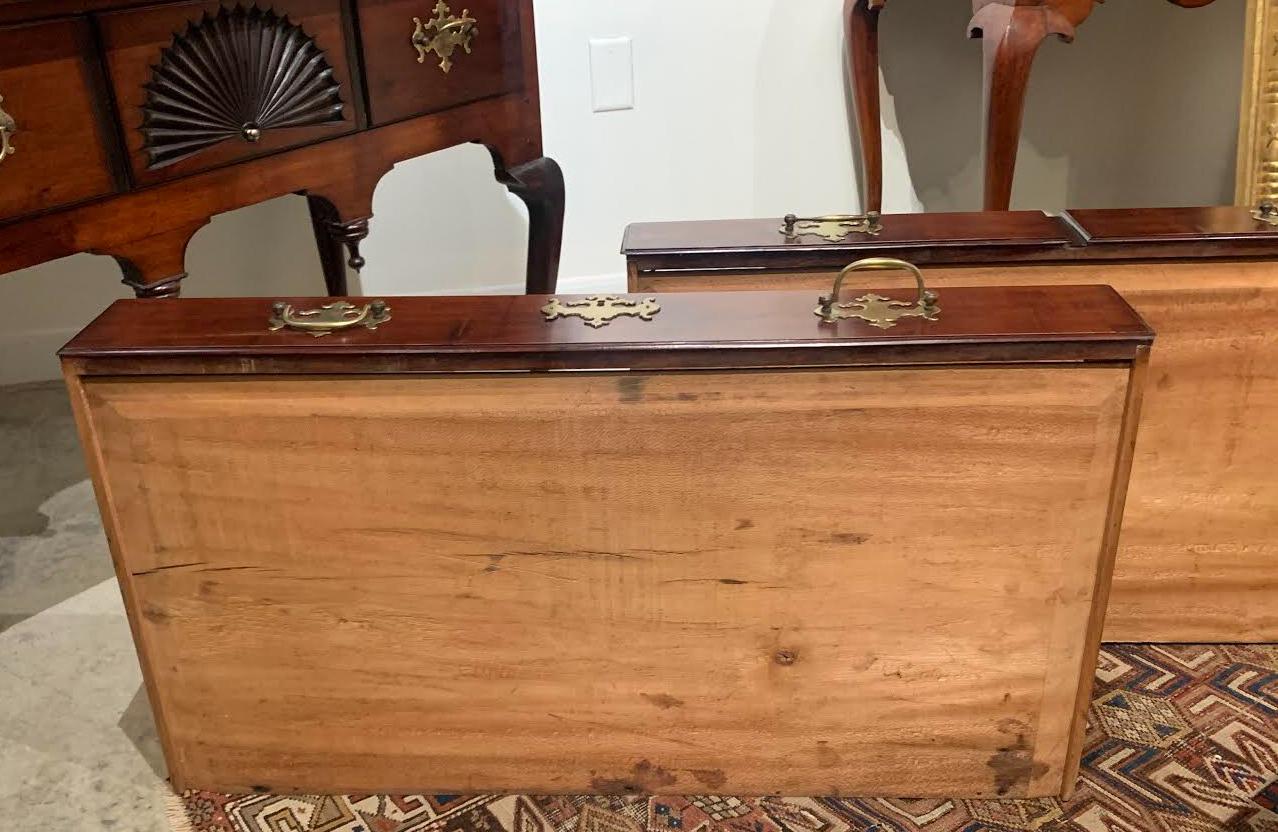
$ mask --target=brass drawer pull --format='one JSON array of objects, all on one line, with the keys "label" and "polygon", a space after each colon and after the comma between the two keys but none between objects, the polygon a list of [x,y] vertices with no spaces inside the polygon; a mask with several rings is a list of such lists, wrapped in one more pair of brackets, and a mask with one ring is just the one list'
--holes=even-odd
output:
[{"label": "brass drawer pull", "polygon": [[[836,323],[842,319],[859,318],[878,328],[887,329],[893,328],[901,317],[917,317],[932,321],[938,320],[940,309],[936,304],[937,294],[928,290],[921,270],[913,264],[895,258],[868,258],[851,264],[842,270],[836,279],[831,295],[820,297],[820,304],[814,313],[827,323]],[[913,274],[917,282],[918,296],[914,303],[892,300],[873,293],[866,294],[848,303],[837,303],[838,297],[846,277],[854,271],[905,270]]]},{"label": "brass drawer pull", "polygon": [[[12,137],[17,131],[17,126],[14,119],[0,106],[0,164],[8,157],[17,151],[11,142]],[[5,100],[0,95],[0,105]]]},{"label": "brass drawer pull", "polygon": [[372,331],[391,319],[390,309],[384,300],[376,300],[361,308],[344,301],[328,304],[312,310],[296,310],[290,303],[274,302],[268,327],[271,332],[286,328],[307,333],[315,337],[323,337],[335,332],[361,326]]},{"label": "brass drawer pull", "polygon": [[785,217],[780,233],[789,240],[793,241],[806,236],[818,237],[830,243],[842,242],[853,233],[862,233],[871,236],[878,236],[883,228],[880,212],[875,211],[862,214],[832,215],[805,218],[790,214]]},{"label": "brass drawer pull", "polygon": [[446,74],[453,66],[452,57],[459,45],[466,54],[471,54],[472,41],[478,33],[477,20],[470,17],[468,9],[463,9],[460,17],[454,16],[446,2],[439,0],[434,10],[434,18],[424,23],[420,18],[414,17],[415,30],[410,41],[418,52],[417,63],[425,63],[428,54],[434,52],[441,60],[439,66]]}]

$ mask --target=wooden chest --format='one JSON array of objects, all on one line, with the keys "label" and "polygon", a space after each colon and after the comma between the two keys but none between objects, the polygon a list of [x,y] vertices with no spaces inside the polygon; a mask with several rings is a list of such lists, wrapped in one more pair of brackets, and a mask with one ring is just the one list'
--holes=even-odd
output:
[{"label": "wooden chest", "polygon": [[859,319],[823,322],[814,292],[687,294],[625,301],[535,297],[400,298],[362,311],[391,319],[323,337],[267,328],[273,304],[253,299],[117,302],[63,350],[64,365],[174,785],[228,791],[830,794],[1015,797],[1068,793],[1076,776],[1151,332],[1109,287],[1073,287],[948,290],[883,330]]},{"label": "wooden chest", "polygon": [[1278,642],[1278,478],[1270,461],[1278,450],[1271,427],[1278,402],[1278,340],[1271,321],[1278,306],[1278,227],[1255,218],[1247,207],[1189,209],[1073,210],[1058,218],[1035,212],[903,215],[884,217],[879,235],[852,233],[839,243],[811,236],[786,241],[776,220],[636,224],[629,229],[625,249],[631,269],[631,291],[695,291],[826,286],[832,273],[859,257],[890,255],[925,265],[929,281],[942,290],[957,286],[1107,284],[1114,286],[1159,333],[1134,469],[1105,641],[1172,642]]}]

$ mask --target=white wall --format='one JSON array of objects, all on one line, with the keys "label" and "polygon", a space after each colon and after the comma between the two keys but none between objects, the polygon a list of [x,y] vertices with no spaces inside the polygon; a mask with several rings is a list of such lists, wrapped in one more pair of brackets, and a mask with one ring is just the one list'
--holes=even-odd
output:
[{"label": "white wall", "polygon": [[[621,286],[624,265],[618,251],[624,226],[631,221],[738,217],[850,211],[860,205],[842,64],[840,0],[536,0],[545,144],[565,169],[569,200],[561,284],[565,291]],[[1245,0],[1220,0],[1204,9],[1182,10],[1160,0],[1114,0],[1098,8],[1074,45],[1046,43],[1035,67],[1013,207],[1040,208],[1215,204],[1231,202]],[[894,0],[882,17],[886,211],[973,210],[980,204],[980,44],[962,37],[970,4],[959,0]],[[369,264],[356,288],[369,295],[520,291],[523,278],[526,211],[495,182],[486,150],[468,145],[402,164],[378,187],[373,232],[364,247]],[[323,289],[303,199],[290,197],[216,218],[192,243],[184,292],[191,296],[319,293]],[[53,350],[111,300],[127,293],[111,260],[80,255],[0,279],[0,383],[55,376]],[[588,38],[629,35],[634,41],[636,109],[595,114],[590,109]]]}]

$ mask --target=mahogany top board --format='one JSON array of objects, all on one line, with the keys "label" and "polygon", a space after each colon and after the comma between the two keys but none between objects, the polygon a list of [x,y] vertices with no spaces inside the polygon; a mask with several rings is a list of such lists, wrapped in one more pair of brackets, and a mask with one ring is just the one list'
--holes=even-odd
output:
[{"label": "mahogany top board", "polygon": [[739,258],[748,257],[751,265],[781,264],[793,266],[816,265],[878,255],[899,256],[917,263],[952,262],[976,255],[984,259],[1011,256],[1032,257],[1070,245],[1074,238],[1058,219],[1037,211],[883,215],[883,229],[878,235],[852,234],[844,241],[833,244],[811,236],[789,241],[780,231],[784,221],[780,218],[642,223],[631,224],[626,230],[621,253],[632,259],[642,259],[645,264],[664,257],[684,265],[699,255],[735,255]]},{"label": "mahogany top board", "polygon": [[1222,243],[1230,240],[1261,242],[1278,251],[1278,227],[1255,219],[1250,208],[1234,206],[1148,209],[1142,210],[1120,209],[1075,209],[1068,212],[1077,223],[1090,245],[1160,241],[1192,241]]},{"label": "mahogany top board", "polygon": [[[477,371],[492,370],[740,368],[1011,361],[1129,360],[1154,337],[1152,331],[1122,298],[1109,286],[1041,286],[1033,287],[955,288],[939,292],[939,319],[903,318],[887,331],[855,319],[827,325],[815,313],[819,298],[810,291],[683,293],[655,296],[662,309],[650,322],[624,316],[597,330],[575,316],[547,322],[541,311],[549,296],[388,297],[392,319],[375,330],[358,328],[319,338],[301,332],[267,330],[273,300],[256,298],[117,301],[59,352],[64,359],[77,359],[77,373],[94,374]],[[842,301],[852,300],[871,287],[891,297],[912,301],[915,289],[889,289],[892,280],[875,276],[845,284]],[[293,299],[297,308],[311,308],[328,300]],[[582,296],[557,296],[567,302]]]},{"label": "mahogany top board", "polygon": [[923,265],[1178,259],[1208,257],[1258,257],[1278,255],[1278,228],[1254,219],[1247,207],[1226,206],[1197,208],[1073,209],[1058,217],[1038,212],[990,212],[883,215],[883,231],[875,236],[853,233],[843,242],[829,243],[810,236],[788,241],[780,232],[782,219],[723,220],[632,224],[626,231],[622,252],[640,270],[777,268],[782,269],[829,269],[869,256],[895,256]]}]

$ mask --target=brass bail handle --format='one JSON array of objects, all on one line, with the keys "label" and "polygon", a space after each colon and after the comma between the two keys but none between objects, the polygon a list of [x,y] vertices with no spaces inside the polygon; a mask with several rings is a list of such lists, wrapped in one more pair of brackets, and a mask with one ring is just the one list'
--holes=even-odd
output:
[{"label": "brass bail handle", "polygon": [[820,298],[820,309],[825,317],[832,318],[834,305],[837,301],[844,282],[851,273],[863,271],[888,271],[903,270],[912,273],[916,280],[918,291],[916,305],[921,308],[935,307],[937,295],[927,289],[923,273],[918,267],[909,262],[893,258],[868,258],[853,263],[844,268],[836,278],[831,294]]},{"label": "brass bail handle", "polygon": [[267,326],[270,331],[277,331],[285,328],[310,334],[315,337],[322,337],[332,333],[361,326],[371,331],[391,319],[390,309],[384,300],[375,300],[361,307],[342,301],[326,304],[316,309],[300,310],[285,302],[272,303],[272,314]]}]

